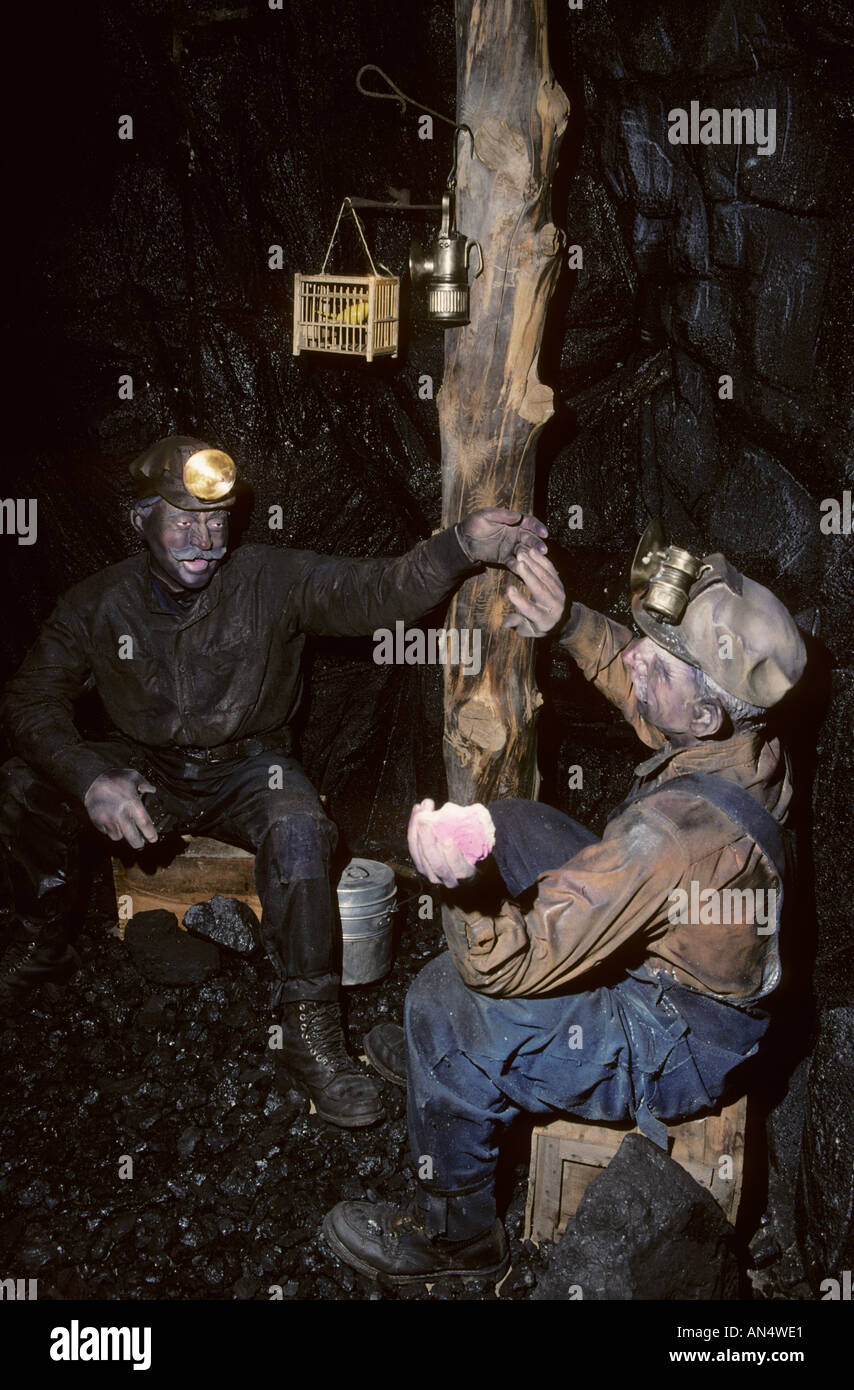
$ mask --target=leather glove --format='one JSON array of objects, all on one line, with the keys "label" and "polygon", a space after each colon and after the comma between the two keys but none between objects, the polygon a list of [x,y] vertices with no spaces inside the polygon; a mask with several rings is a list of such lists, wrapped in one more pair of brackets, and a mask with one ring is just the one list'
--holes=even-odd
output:
[{"label": "leather glove", "polygon": [[527,596],[514,586],[507,586],[507,596],[517,611],[506,616],[501,626],[515,629],[524,637],[541,637],[553,629],[562,620],[566,599],[566,594],[556,569],[546,555],[541,554],[529,547],[518,549],[516,556],[509,562],[508,567],[525,582],[528,590]]},{"label": "leather glove", "polygon": [[475,510],[456,525],[457,536],[464,551],[472,562],[506,565],[520,549],[530,548],[545,554],[546,548],[544,542],[548,534],[546,527],[533,516],[498,507]]},{"label": "leather glove", "polygon": [[141,849],[145,842],[157,842],[158,835],[139,793],[156,791],[155,787],[136,770],[128,768],[116,773],[104,773],[91,784],[84,796],[84,806],[94,826],[114,841],[124,840],[134,849]]},{"label": "leather glove", "polygon": [[485,806],[476,804],[464,807],[448,802],[437,812],[432,800],[427,799],[413,806],[408,828],[408,843],[412,858],[418,869],[430,882],[452,888],[474,875],[476,864],[487,857],[494,844],[495,836],[494,824]]}]

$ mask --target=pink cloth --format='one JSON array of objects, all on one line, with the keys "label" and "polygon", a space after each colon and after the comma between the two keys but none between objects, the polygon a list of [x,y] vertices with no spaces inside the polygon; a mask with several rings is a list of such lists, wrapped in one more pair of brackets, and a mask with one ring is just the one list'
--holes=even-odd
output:
[{"label": "pink cloth", "polygon": [[464,807],[448,802],[437,811],[421,813],[431,826],[437,842],[453,844],[472,865],[486,858],[494,846],[495,836],[493,823],[486,808],[479,804]]}]

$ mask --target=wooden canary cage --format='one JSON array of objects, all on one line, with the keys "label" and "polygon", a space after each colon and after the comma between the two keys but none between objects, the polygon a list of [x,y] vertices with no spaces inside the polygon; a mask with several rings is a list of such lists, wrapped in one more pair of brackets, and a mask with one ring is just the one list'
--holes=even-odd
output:
[{"label": "wooden canary cage", "polygon": [[398,351],[399,303],[399,277],[378,274],[342,276],[321,273],[311,275],[294,274],[294,308],[293,353],[298,356],[302,350],[329,352],[363,357],[370,363],[375,356],[387,355],[396,358]]},{"label": "wooden canary cage", "polygon": [[[294,312],[293,353],[298,356],[303,349],[363,357],[370,363],[375,356],[397,356],[399,320],[399,279],[382,266],[383,275],[379,273],[371,255],[361,223],[349,198],[345,198],[340,209],[321,270],[315,274],[294,274]],[[349,209],[372,272],[366,275],[333,275],[327,273],[327,266],[345,209]]]}]

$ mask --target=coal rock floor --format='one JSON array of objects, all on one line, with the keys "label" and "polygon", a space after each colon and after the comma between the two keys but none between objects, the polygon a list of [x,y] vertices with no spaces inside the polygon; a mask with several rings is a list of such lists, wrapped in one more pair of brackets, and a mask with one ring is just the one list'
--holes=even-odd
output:
[{"label": "coal rock floor", "polygon": [[[221,972],[207,984],[166,989],[139,975],[108,911],[94,910],[78,943],[83,967],[66,986],[45,986],[33,1007],[0,1032],[0,1271],[38,1280],[38,1299],[147,1299],[208,1300],[289,1299],[525,1298],[532,1292],[540,1256],[532,1245],[521,1246],[527,1164],[522,1150],[504,1182],[512,1197],[506,1218],[515,1260],[497,1296],[494,1281],[447,1282],[398,1290],[363,1278],[336,1261],[319,1233],[324,1212],[341,1199],[405,1200],[412,1189],[402,1089],[381,1082],[387,1119],[369,1130],[345,1131],[324,1123],[293,1088],[269,1047],[273,970],[264,956],[248,962],[223,951]],[[400,1020],[410,979],[443,947],[440,922],[419,921],[413,903],[403,925],[392,972],[383,982],[345,992],[345,1018],[351,1052],[362,1053],[361,1037],[377,1020]]]},{"label": "coal rock floor", "polygon": [[[38,1279],[38,1299],[297,1300],[526,1300],[548,1268],[554,1247],[522,1242],[531,1125],[520,1125],[506,1147],[498,1188],[513,1264],[498,1288],[493,1280],[445,1281],[399,1289],[352,1272],[329,1253],[319,1229],[325,1212],[342,1198],[405,1201],[412,1190],[403,1090],[381,1082],[387,1119],[373,1129],[348,1131],[325,1124],[293,1087],[269,1046],[273,970],[263,955],[248,962],[223,950],[220,974],[205,984],[170,988],[153,984],[138,972],[117,932],[109,884],[102,882],[78,945],[83,966],[67,985],[44,987],[33,1006],[0,1031],[0,1270],[4,1277]],[[444,948],[440,922],[419,920],[410,884],[409,905],[401,910],[392,974],[376,984],[345,991],[344,1011],[350,1050],[358,1056],[364,1032],[381,1019],[401,1020],[407,986],[422,967]],[[767,1273],[754,1297],[791,1297]]]}]

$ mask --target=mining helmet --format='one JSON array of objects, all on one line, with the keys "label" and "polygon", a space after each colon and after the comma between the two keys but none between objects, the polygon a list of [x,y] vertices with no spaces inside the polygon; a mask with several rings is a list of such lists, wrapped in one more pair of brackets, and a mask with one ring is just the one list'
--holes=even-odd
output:
[{"label": "mining helmet", "polygon": [[236,466],[227,454],[191,437],[173,436],[159,441],[146,450],[131,463],[129,471],[135,481],[139,498],[159,496],[181,510],[217,510],[231,507],[235,501]]},{"label": "mining helmet", "polygon": [[698,559],[689,552],[666,543],[661,522],[656,518],[647,528],[637,548],[631,570],[632,610],[637,625],[653,642],[702,671],[728,693],[764,710],[772,707],[796,684],[806,665],[806,651],[802,636],[787,609],[769,590],[738,572],[719,552]]}]

